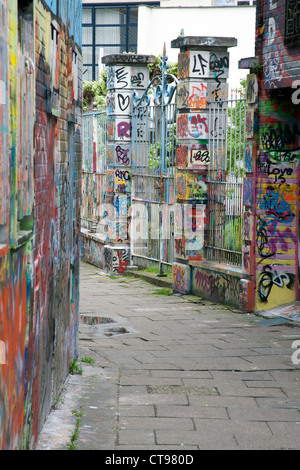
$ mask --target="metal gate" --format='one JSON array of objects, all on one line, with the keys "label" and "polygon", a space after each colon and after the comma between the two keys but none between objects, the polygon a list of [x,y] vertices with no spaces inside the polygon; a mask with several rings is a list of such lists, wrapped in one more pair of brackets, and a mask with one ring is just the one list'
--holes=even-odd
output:
[{"label": "metal gate", "polygon": [[245,138],[246,100],[236,93],[229,100],[209,103],[209,123],[210,153],[211,157],[208,178],[207,237],[205,249],[206,259],[235,266],[242,266],[242,240],[244,207],[243,196],[243,188],[245,165]]},{"label": "metal gate", "polygon": [[133,101],[132,128],[132,195],[131,252],[133,263],[142,266],[159,266],[160,273],[163,274],[163,266],[171,266],[174,259],[174,213],[175,179],[176,127],[176,113],[175,96],[177,84],[177,78],[167,72],[168,67],[167,58],[164,51],[160,66],[162,74],[152,79],[141,98],[134,92]]}]

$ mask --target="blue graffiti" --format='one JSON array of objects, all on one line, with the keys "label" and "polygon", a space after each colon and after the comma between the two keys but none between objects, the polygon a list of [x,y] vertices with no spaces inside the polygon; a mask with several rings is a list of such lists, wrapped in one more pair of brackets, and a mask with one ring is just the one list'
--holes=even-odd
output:
[{"label": "blue graffiti", "polygon": [[[259,198],[259,205],[260,209],[268,211],[268,216],[275,220],[277,220],[285,224],[287,224],[291,222],[293,218],[293,214],[289,202],[285,201],[283,196],[280,194],[279,190],[274,190],[270,190]],[[262,182],[260,188],[260,194],[262,194]]]}]

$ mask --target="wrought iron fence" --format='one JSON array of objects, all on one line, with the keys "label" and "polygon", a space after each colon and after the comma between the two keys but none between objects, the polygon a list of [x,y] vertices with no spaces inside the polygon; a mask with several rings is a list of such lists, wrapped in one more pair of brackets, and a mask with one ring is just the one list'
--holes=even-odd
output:
[{"label": "wrought iron fence", "polygon": [[154,78],[141,98],[134,97],[134,102],[132,118],[132,171],[133,175],[132,196],[131,252],[135,263],[143,265],[159,263],[161,274],[163,265],[171,265],[174,260],[174,213],[175,179],[176,127],[176,106],[174,100],[174,95],[177,83],[177,79],[166,72],[167,68],[167,58],[164,53],[161,64],[162,76]]},{"label": "wrought iron fence", "polygon": [[107,112],[106,111],[97,111],[85,113],[83,115],[83,171],[94,173],[104,173],[107,167],[106,158],[107,130]]},{"label": "wrought iron fence", "polygon": [[243,200],[244,157],[245,149],[245,132],[246,100],[236,95],[225,101],[209,103],[209,118],[210,128],[209,132],[210,142],[210,153],[211,157],[208,175],[208,197],[207,240],[205,248],[206,259],[236,266],[242,266],[242,248],[243,214],[244,209]]},{"label": "wrought iron fence", "polygon": [[107,115],[106,111],[96,111],[83,114],[83,168],[82,187],[82,206],[81,210],[82,226],[86,228],[91,228],[101,220],[102,206],[105,202],[106,196],[106,178],[105,174],[107,166],[106,152],[107,138]]}]

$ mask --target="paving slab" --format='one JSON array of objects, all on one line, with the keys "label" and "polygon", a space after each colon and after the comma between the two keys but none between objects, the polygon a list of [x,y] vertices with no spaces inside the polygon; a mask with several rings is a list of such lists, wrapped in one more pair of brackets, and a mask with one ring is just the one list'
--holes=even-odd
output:
[{"label": "paving slab", "polygon": [[[285,321],[275,321],[274,315],[264,316],[241,314],[237,311],[197,297],[162,293],[163,285],[155,285],[132,275],[109,277],[92,265],[81,263],[80,314],[77,363],[82,367],[82,375],[69,375],[61,394],[42,431],[36,448],[44,450],[69,449],[71,444],[79,450],[128,451],[152,450],[156,452],[172,451],[283,449],[300,450],[300,365],[292,362],[293,342],[300,338],[300,323],[295,321],[296,307],[286,308]],[[86,323],[88,317],[92,317],[91,323]]]}]

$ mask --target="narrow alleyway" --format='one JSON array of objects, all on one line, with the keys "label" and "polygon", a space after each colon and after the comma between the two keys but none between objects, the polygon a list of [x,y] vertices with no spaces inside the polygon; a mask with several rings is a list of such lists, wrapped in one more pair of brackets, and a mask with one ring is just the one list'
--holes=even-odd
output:
[{"label": "narrow alleyway", "polygon": [[61,398],[49,417],[39,440],[38,449],[66,449],[74,447],[79,450],[154,450],[251,449],[300,449],[300,366],[292,362],[292,343],[300,338],[299,324],[281,323],[253,315],[246,315],[194,297],[174,295],[142,280],[131,277],[116,277],[104,275],[99,268],[81,263],[81,284],[79,344],[79,357],[77,362],[82,368],[82,374],[70,374]]}]

